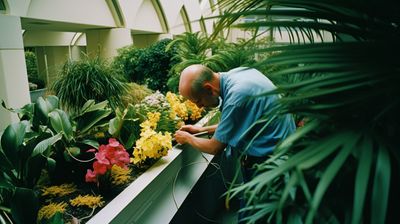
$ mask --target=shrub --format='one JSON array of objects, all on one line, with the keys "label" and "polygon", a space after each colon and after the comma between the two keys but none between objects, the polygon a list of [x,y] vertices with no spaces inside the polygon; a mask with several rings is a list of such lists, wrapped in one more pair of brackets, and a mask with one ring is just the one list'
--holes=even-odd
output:
[{"label": "shrub", "polygon": [[170,76],[170,70],[173,65],[177,63],[177,60],[172,57],[176,54],[174,49],[166,51],[166,46],[172,41],[169,39],[164,39],[159,41],[147,48],[142,49],[138,49],[133,46],[126,47],[119,50],[119,55],[114,60],[113,67],[123,72],[126,78],[130,81],[146,85],[153,90],[158,90],[164,93],[168,91],[167,82]]},{"label": "shrub", "polygon": [[39,78],[38,74],[37,59],[35,53],[31,51],[25,51],[25,59],[27,71],[28,79],[29,83],[31,83],[34,85],[30,85],[30,90],[45,88],[45,82],[41,79]]},{"label": "shrub", "polygon": [[114,69],[119,70],[123,74],[126,79],[127,80],[140,84],[144,84],[145,82],[145,76],[140,65],[141,55],[144,54],[145,49],[139,49],[132,45],[132,46],[125,47],[118,50],[118,54],[114,59],[112,66]]},{"label": "shrub", "polygon": [[125,84],[121,75],[110,67],[107,62],[97,57],[93,59],[86,58],[80,61],[67,61],[64,65],[61,71],[60,78],[54,82],[52,89],[59,98],[63,107],[76,113],[84,104],[87,100],[92,99],[98,102],[108,100],[109,105],[113,108],[115,108],[122,105],[122,101],[121,97],[127,92],[126,82]]},{"label": "shrub", "polygon": [[125,93],[122,97],[122,101],[124,105],[125,109],[128,105],[128,104],[132,104],[134,105],[139,103],[147,96],[153,93],[152,92],[150,89],[143,85],[140,85],[136,83],[128,83],[126,95]]}]

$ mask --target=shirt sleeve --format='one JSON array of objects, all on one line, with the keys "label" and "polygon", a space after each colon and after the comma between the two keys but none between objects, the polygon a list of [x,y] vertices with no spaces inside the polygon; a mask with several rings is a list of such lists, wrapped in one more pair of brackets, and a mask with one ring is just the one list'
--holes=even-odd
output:
[{"label": "shirt sleeve", "polygon": [[240,141],[240,138],[244,132],[248,129],[248,125],[250,121],[247,121],[247,119],[252,116],[247,116],[245,113],[246,110],[244,105],[236,105],[230,104],[232,105],[226,105],[223,109],[221,115],[221,119],[215,132],[213,137],[217,140],[221,142],[229,145],[233,147],[237,147]]}]

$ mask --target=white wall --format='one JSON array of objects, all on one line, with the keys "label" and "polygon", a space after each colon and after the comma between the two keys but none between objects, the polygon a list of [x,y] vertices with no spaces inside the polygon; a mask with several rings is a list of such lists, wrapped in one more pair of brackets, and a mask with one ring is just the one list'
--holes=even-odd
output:
[{"label": "white wall", "polygon": [[[72,55],[72,59],[79,59],[82,50],[92,54],[99,52],[101,57],[110,58],[117,54],[117,49],[124,46],[137,43],[141,48],[147,46],[162,38],[169,37],[189,30],[183,24],[188,21],[182,15],[181,11],[184,7],[189,21],[191,21],[191,31],[195,32],[201,30],[199,23],[201,17],[205,18],[217,14],[217,10],[212,13],[209,1],[203,0],[200,5],[199,0],[116,0],[119,7],[115,7],[114,3],[110,0],[3,0],[6,4],[8,10],[0,12],[1,17],[0,26],[1,33],[0,44],[0,95],[11,107],[18,107],[30,102],[26,68],[23,47],[35,47],[37,54],[40,73],[47,81],[51,83],[63,63]],[[0,130],[14,119],[9,113],[0,108]],[[205,20],[208,34],[213,31],[213,20]],[[25,31],[23,39],[21,24]],[[122,20],[117,16],[118,12],[122,16]],[[6,85],[12,85],[12,89]],[[124,23],[122,28],[120,22]]]},{"label": "white wall", "polygon": [[[0,15],[0,26],[2,30],[7,30],[7,32],[2,32],[2,36],[0,39],[0,101],[4,100],[8,107],[18,108],[30,102],[30,99],[27,75],[24,52],[22,37],[22,31],[19,17]],[[9,112],[0,106],[0,131],[4,129],[9,124],[18,120],[15,114]]]}]

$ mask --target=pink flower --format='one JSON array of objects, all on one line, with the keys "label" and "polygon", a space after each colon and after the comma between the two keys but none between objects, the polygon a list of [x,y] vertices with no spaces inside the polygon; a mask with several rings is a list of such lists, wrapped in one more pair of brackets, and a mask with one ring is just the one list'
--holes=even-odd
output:
[{"label": "pink flower", "polygon": [[88,182],[97,182],[97,177],[96,173],[89,169],[88,169],[86,174],[85,177],[85,181]]},{"label": "pink flower", "polygon": [[93,164],[93,171],[89,169],[85,177],[87,182],[97,182],[97,177],[104,174],[111,169],[113,165],[116,165],[123,168],[127,168],[127,164],[131,161],[129,155],[123,145],[121,145],[115,138],[109,138],[109,145],[100,145],[98,152],[95,155],[96,160]]},{"label": "pink flower", "polygon": [[111,138],[109,140],[109,146],[113,147],[117,147],[120,146],[120,143],[116,140],[117,139]]},{"label": "pink flower", "polygon": [[96,160],[93,164],[94,172],[97,174],[103,175],[107,172],[108,168],[107,165],[100,163],[97,161]]}]

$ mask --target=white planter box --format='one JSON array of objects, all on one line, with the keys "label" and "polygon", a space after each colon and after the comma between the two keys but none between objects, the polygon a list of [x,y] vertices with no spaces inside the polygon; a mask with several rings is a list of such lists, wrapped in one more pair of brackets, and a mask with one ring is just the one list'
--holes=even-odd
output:
[{"label": "white planter box", "polygon": [[[176,145],[166,156],[162,158],[133,182],[116,197],[88,221],[87,224],[112,223],[138,223],[142,224],[147,223],[169,223],[191,190],[205,170],[214,156],[208,154],[202,153],[188,145]],[[209,116],[202,119],[198,124],[203,125],[209,120]]]}]

